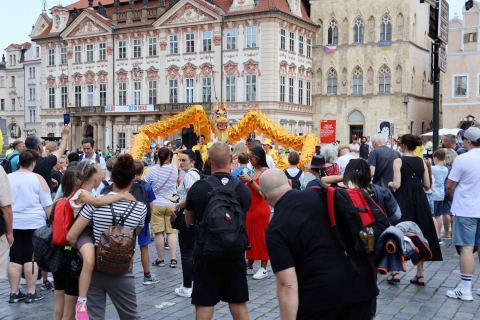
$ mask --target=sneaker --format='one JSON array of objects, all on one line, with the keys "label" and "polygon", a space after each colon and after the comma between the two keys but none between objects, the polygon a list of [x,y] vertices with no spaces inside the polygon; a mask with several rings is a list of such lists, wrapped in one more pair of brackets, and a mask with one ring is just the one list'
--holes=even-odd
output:
[{"label": "sneaker", "polygon": [[246,274],[248,275],[252,275],[254,274],[253,269],[253,265],[251,266],[246,268]]},{"label": "sneaker", "polygon": [[447,291],[446,294],[448,297],[453,298],[460,299],[466,301],[473,301],[473,298],[470,290],[466,291],[464,291],[459,287],[455,288],[457,289]]},{"label": "sneaker", "polygon": [[438,238],[439,244],[443,244],[443,242],[442,238]]},{"label": "sneaker", "polygon": [[22,300],[26,299],[26,295],[24,294],[19,290],[19,292],[15,294],[10,293],[9,303],[16,303]]},{"label": "sneaker", "polygon": [[159,283],[159,281],[154,275],[150,273],[149,277],[144,275],[144,279],[143,284],[146,285],[152,284]]},{"label": "sneaker", "polygon": [[86,303],[82,302],[80,302],[76,304],[76,308],[75,319],[78,320],[87,320],[89,319],[87,311]]},{"label": "sneaker", "polygon": [[43,284],[40,288],[42,291],[52,289],[54,288],[53,284],[49,281],[48,282]]},{"label": "sneaker", "polygon": [[262,268],[261,267],[253,277],[253,279],[259,280],[264,278],[268,277],[268,271],[266,269]]},{"label": "sneaker", "polygon": [[186,288],[182,286],[183,287],[177,288],[175,290],[175,294],[181,297],[183,297],[190,298],[192,293],[192,288]]},{"label": "sneaker", "polygon": [[35,293],[33,294],[27,293],[25,303],[32,303],[37,301],[43,299],[43,295],[35,291]]},{"label": "sneaker", "polygon": [[478,289],[476,293],[476,294],[480,296],[480,289]]}]

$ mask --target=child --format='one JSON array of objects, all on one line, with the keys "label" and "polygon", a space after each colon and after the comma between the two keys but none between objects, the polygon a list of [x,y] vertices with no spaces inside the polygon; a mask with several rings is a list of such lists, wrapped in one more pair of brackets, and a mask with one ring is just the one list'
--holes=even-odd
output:
[{"label": "child", "polygon": [[[95,164],[92,164],[88,161],[83,161],[77,167],[77,179],[72,181],[66,181],[67,185],[75,183],[73,196],[69,199],[73,212],[75,218],[86,203],[96,206],[104,206],[122,200],[136,201],[134,197],[129,193],[121,193],[113,195],[98,197],[93,196],[91,192],[94,188],[98,186],[101,180],[101,172]],[[79,251],[83,258],[83,266],[79,280],[79,295],[75,309],[77,320],[88,320],[88,315],[86,306],[87,298],[87,294],[91,279],[91,275],[95,264],[95,248],[92,239],[92,235],[93,231],[91,226],[87,226],[80,234],[76,243],[76,247]],[[64,188],[70,188],[70,185]]]},{"label": "child", "polygon": [[249,158],[247,154],[248,153],[243,152],[239,154],[237,159],[240,165],[240,167],[232,171],[232,176],[238,180],[240,175],[245,173],[251,176],[251,171],[247,166],[249,162]]},{"label": "child", "polygon": [[432,172],[431,160],[426,158],[424,161],[427,167],[428,172],[430,180],[430,184],[428,188],[424,188],[424,191],[427,197],[430,207],[432,216],[434,217],[434,222],[436,226],[436,221],[434,215],[434,209],[433,190],[434,178]]},{"label": "child", "polygon": [[[445,158],[446,154],[444,149],[437,149],[433,154],[433,159],[435,166],[432,167],[432,171],[434,178],[435,182],[433,186],[434,193],[433,197],[434,203],[434,215],[436,222],[437,232],[438,237],[441,230],[442,224],[443,204],[445,192],[445,185],[444,187],[445,180],[448,174],[448,169],[444,165]],[[442,243],[441,238],[439,238],[439,242]]]},{"label": "child", "polygon": [[288,160],[290,167],[284,171],[288,179],[290,179],[292,183],[292,189],[302,190],[301,189],[302,184],[303,186],[304,178],[304,172],[299,169],[298,168],[298,164],[300,160],[299,153],[294,151],[289,154],[288,159]]}]

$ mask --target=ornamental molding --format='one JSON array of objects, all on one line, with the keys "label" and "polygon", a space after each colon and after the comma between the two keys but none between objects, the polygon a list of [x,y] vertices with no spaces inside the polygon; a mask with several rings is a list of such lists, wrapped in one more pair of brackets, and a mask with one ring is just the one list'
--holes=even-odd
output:
[{"label": "ornamental molding", "polygon": [[68,76],[62,73],[59,77],[59,86],[66,86],[68,81]]},{"label": "ornamental molding", "polygon": [[51,75],[50,75],[45,79],[47,80],[46,87],[47,88],[52,88],[50,87],[57,88],[56,80],[55,80],[56,78]]},{"label": "ornamental molding", "polygon": [[159,70],[153,66],[149,66],[151,67],[147,69],[146,72],[145,82],[147,83],[147,81],[152,80],[159,80],[160,78],[158,74]]},{"label": "ornamental molding", "polygon": [[226,74],[226,75],[231,76],[237,74],[235,75],[239,77],[241,76],[239,71],[238,68],[238,64],[233,62],[230,59],[224,66],[224,70]]},{"label": "ornamental molding", "polygon": [[97,73],[98,83],[108,83],[108,76],[107,78],[108,73],[106,71],[102,70],[101,70]]},{"label": "ornamental molding", "polygon": [[188,62],[182,67],[183,73],[184,78],[191,78],[196,77],[196,71],[197,67],[189,62]]},{"label": "ornamental molding", "polygon": [[244,73],[251,74],[258,74],[258,76],[261,76],[261,72],[259,66],[259,62],[256,62],[250,59],[248,61],[244,63],[244,69],[242,72],[241,76],[243,77],[244,75]]},{"label": "ornamental molding", "polygon": [[128,72],[121,68],[116,73],[117,77],[116,78],[116,83],[123,82],[127,82],[127,84],[129,83]]},{"label": "ornamental molding", "polygon": [[103,32],[107,32],[108,30],[101,26],[90,18],[88,17],[84,17],[84,19],[67,35],[70,36],[76,36],[89,34]]},{"label": "ornamental molding", "polygon": [[144,72],[139,66],[135,66],[130,72],[131,72],[132,80],[135,81],[141,81],[143,77],[143,72]]},{"label": "ornamental molding", "polygon": [[201,10],[189,3],[187,3],[179,10],[164,22],[164,24],[187,23],[209,20],[214,20],[215,18],[209,14]]},{"label": "ornamental molding", "polygon": [[72,88],[76,85],[82,85],[84,88],[84,82],[82,80],[83,75],[77,72],[73,74]]},{"label": "ornamental molding", "polygon": [[168,79],[179,79],[181,83],[183,83],[183,79],[179,71],[180,71],[180,68],[175,65],[171,65],[171,66],[167,68],[167,75],[165,78],[165,84],[169,83],[168,82]]}]

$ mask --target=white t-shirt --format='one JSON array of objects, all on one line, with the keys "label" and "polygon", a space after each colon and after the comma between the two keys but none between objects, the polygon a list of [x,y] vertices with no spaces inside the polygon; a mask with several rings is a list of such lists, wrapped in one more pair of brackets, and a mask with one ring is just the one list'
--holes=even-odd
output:
[{"label": "white t-shirt", "polygon": [[458,216],[474,218],[480,218],[480,198],[479,194],[480,180],[480,148],[475,148],[459,156],[455,159],[448,179],[458,183],[454,193],[453,201],[451,211],[454,215]]},{"label": "white t-shirt", "polygon": [[355,159],[356,159],[356,157],[350,153],[347,154],[338,158],[336,162],[339,165],[340,175],[344,175],[344,172],[346,167],[350,161],[350,160]]},{"label": "white t-shirt", "polygon": [[[285,170],[288,172],[288,173],[292,178],[296,176],[299,172],[300,170],[297,168],[289,168]],[[305,176],[303,171],[299,179],[301,185],[303,185],[304,178]]]},{"label": "white t-shirt", "polygon": [[182,180],[177,189],[178,194],[180,197],[179,199],[180,201],[186,198],[187,194],[187,189],[191,188],[191,187],[196,181],[200,180],[200,176],[197,170],[193,168],[189,170],[188,170],[186,174],[183,176]]},{"label": "white t-shirt", "polygon": [[[178,170],[177,165],[172,164],[162,166],[158,165],[151,168],[145,175],[144,180],[151,185],[154,192],[156,196],[156,200],[152,201],[154,206],[172,206],[173,204],[171,201],[164,198],[165,193],[169,193],[173,194],[177,192],[176,188],[176,184],[178,177]],[[167,179],[169,180],[165,183]],[[162,189],[159,191],[160,187]]]}]

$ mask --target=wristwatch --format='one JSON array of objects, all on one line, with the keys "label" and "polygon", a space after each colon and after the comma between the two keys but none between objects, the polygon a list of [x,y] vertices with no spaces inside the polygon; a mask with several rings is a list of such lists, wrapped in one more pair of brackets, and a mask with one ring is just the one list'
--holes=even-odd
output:
[{"label": "wristwatch", "polygon": [[250,181],[250,183],[251,185],[254,181],[252,178]]}]

